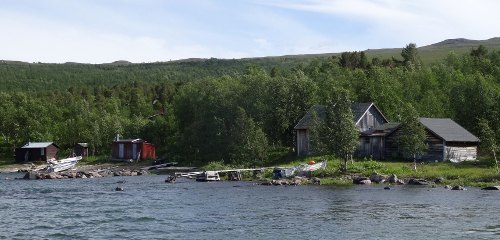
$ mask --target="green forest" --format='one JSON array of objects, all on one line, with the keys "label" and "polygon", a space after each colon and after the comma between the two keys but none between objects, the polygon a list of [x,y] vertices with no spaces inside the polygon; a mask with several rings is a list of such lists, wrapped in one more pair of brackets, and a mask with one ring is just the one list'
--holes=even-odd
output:
[{"label": "green forest", "polygon": [[157,145],[158,157],[187,164],[201,164],[213,161],[250,166],[260,165],[293,155],[293,127],[311,106],[324,103],[339,90],[347,91],[351,102],[374,102],[390,121],[397,121],[404,114],[405,104],[411,104],[420,117],[434,117],[451,118],[481,139],[486,131],[500,143],[500,50],[492,50],[481,45],[464,54],[449,53],[444,59],[430,64],[423,64],[415,44],[408,44],[398,57],[383,59],[368,56],[363,52],[346,52],[336,56],[308,58],[238,59],[206,59],[160,63],[128,64],[59,64],[0,62],[0,159],[13,159],[14,149],[30,141],[53,141],[63,149],[70,149],[77,142],[88,142],[93,155],[106,156],[111,154],[111,143],[117,134],[125,138],[140,138]]}]

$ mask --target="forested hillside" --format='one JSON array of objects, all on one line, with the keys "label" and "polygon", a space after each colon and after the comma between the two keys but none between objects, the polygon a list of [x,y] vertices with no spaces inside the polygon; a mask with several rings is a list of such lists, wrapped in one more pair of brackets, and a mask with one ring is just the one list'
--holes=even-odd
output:
[{"label": "forested hillside", "polygon": [[191,163],[223,160],[227,163],[258,164],[287,154],[293,147],[293,127],[312,104],[324,103],[335,89],[346,89],[354,102],[375,102],[388,119],[395,121],[403,114],[402,103],[410,103],[422,117],[449,117],[480,137],[481,128],[491,128],[500,141],[500,51],[481,46],[459,55],[450,52],[445,58],[431,65],[422,64],[415,46],[410,44],[400,52],[399,59],[368,58],[364,52],[349,52],[336,56],[300,59],[301,58],[221,60],[214,59],[168,63],[108,65],[0,63],[0,134],[1,158],[12,158],[14,147],[29,141],[54,141],[65,149],[78,142],[89,142],[91,154],[110,155],[110,143],[118,133],[125,138],[141,138],[156,144],[160,155],[172,160]]}]

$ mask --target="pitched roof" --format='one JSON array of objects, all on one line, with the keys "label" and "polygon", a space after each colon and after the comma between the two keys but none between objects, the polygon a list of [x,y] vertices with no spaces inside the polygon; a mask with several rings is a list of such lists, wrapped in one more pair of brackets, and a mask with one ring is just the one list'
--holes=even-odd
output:
[{"label": "pitched roof", "polygon": [[[312,118],[312,113],[315,111],[319,119],[325,119],[326,107],[325,105],[313,105],[308,111],[300,120],[294,128],[295,129],[308,129],[309,126]],[[351,105],[351,109],[353,114],[353,119],[356,124],[369,109],[372,105],[376,108],[376,107],[373,102],[368,102],[370,103],[354,103]],[[382,116],[385,118],[383,115]]]},{"label": "pitched roof", "polygon": [[371,103],[354,103],[351,105],[351,109],[353,114],[353,120],[354,120],[356,124],[366,112],[373,104],[373,102],[369,102]]},{"label": "pitched roof", "polygon": [[444,140],[450,142],[479,142],[480,140],[474,135],[452,120],[448,118],[419,118],[420,122],[429,130]]},{"label": "pitched roof", "polygon": [[315,112],[316,112],[317,116],[319,119],[323,119],[325,118],[326,110],[326,106],[322,105],[315,105],[311,107],[307,112],[300,120],[294,128],[295,129],[308,129],[309,126],[312,119],[312,113]]},{"label": "pitched roof", "polygon": [[376,127],[363,132],[361,134],[365,136],[372,136],[370,135],[376,136],[374,135],[381,136],[385,136],[390,134],[400,127],[400,123],[398,122],[392,122],[388,123],[385,123]]},{"label": "pitched roof", "polygon": [[45,148],[53,144],[54,145],[59,148],[57,145],[52,142],[29,142],[20,148]]}]

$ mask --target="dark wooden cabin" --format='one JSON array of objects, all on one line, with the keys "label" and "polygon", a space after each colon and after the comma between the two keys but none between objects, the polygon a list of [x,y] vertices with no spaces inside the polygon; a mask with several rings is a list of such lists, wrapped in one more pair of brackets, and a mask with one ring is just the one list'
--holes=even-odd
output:
[{"label": "dark wooden cabin", "polygon": [[155,146],[152,144],[145,141],[141,139],[125,139],[121,140],[117,140],[112,143],[112,159],[122,161],[131,161],[144,160],[149,158],[154,159],[156,158]]},{"label": "dark wooden cabin", "polygon": [[34,161],[46,161],[49,159],[57,157],[57,154],[60,147],[52,142],[28,142],[25,146],[19,147],[15,149],[15,158],[17,162]]},{"label": "dark wooden cabin", "polygon": [[[470,160],[476,160],[477,156],[477,147],[479,144],[480,140],[461,126],[452,120],[447,118],[420,118],[419,121],[425,127],[427,139],[428,148],[424,154],[418,157],[418,159],[426,161],[447,161],[458,162]],[[399,126],[396,129],[385,136],[385,158],[403,157],[398,145],[397,138],[399,134]]]},{"label": "dark wooden cabin", "polygon": [[[363,132],[370,131],[388,122],[386,118],[376,106],[373,102],[368,103],[352,103],[351,108],[353,115],[353,119],[360,133],[360,141],[356,155],[361,156],[371,155],[371,152],[365,152],[365,149],[368,149],[367,145],[371,146],[378,145],[372,142],[379,139],[374,137],[373,138],[368,135],[362,135]],[[311,154],[313,151],[310,141],[310,133],[309,128],[311,124],[313,113],[315,112],[319,119],[325,119],[326,106],[322,105],[315,105],[305,114],[294,128],[296,132],[296,151],[298,156],[303,156]],[[381,153],[381,150],[377,151]]]},{"label": "dark wooden cabin", "polygon": [[84,157],[88,156],[88,143],[78,143],[74,145],[73,152],[76,156],[80,156]]}]

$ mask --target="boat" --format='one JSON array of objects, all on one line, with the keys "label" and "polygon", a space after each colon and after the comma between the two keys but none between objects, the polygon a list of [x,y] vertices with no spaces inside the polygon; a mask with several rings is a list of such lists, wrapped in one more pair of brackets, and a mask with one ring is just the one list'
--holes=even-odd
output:
[{"label": "boat", "polygon": [[314,163],[315,162],[308,164],[303,164],[296,167],[299,172],[308,172],[315,171],[321,169],[326,168],[327,161],[320,161],[322,162]]},{"label": "boat", "polygon": [[203,182],[216,181],[220,181],[220,177],[218,172],[216,171],[205,171],[201,173],[200,172],[197,176],[196,174],[196,181]]},{"label": "boat", "polygon": [[74,168],[77,162],[82,159],[82,156],[75,156],[77,157],[72,157],[58,160],[54,159],[51,159],[47,160],[48,165],[47,166],[47,171],[50,172],[58,172]]},{"label": "boat", "polygon": [[311,172],[321,169],[322,169],[326,168],[327,162],[327,160],[316,163],[312,161],[308,164],[302,164],[298,166],[290,167],[278,167],[274,168],[273,173],[273,179],[277,179],[286,178],[294,176],[310,176]]}]

